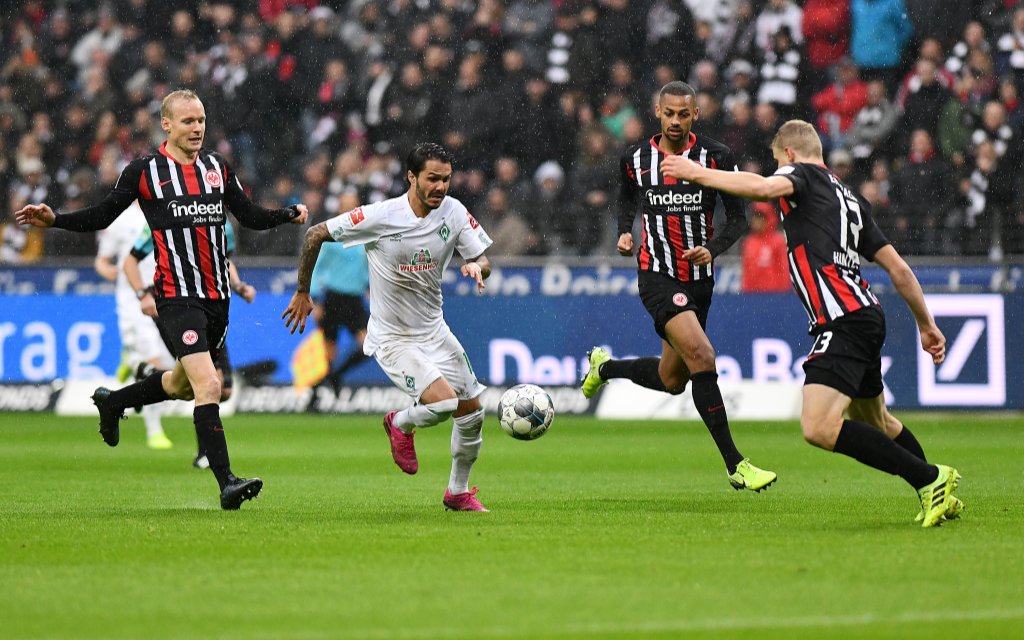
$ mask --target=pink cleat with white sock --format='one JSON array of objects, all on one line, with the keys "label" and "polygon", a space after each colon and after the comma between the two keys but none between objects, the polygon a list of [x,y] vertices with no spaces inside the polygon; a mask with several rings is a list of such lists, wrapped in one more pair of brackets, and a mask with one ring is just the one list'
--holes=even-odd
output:
[{"label": "pink cleat with white sock", "polygon": [[397,412],[393,410],[384,417],[383,426],[390,442],[392,456],[397,466],[404,472],[411,475],[418,472],[418,462],[415,450],[413,433],[406,434],[394,425],[394,418]]},{"label": "pink cleat with white sock", "polygon": [[470,491],[458,494],[452,494],[447,488],[446,490],[443,502],[446,510],[457,511],[469,511],[488,512],[489,510],[475,497],[477,493],[477,487],[473,487]]}]

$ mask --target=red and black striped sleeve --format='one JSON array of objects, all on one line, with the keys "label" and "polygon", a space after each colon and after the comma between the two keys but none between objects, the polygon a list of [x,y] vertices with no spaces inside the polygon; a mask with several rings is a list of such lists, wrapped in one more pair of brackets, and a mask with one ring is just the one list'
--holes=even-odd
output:
[{"label": "red and black striped sleeve", "polygon": [[267,230],[290,221],[300,215],[294,205],[280,209],[268,209],[253,203],[245,193],[237,176],[226,161],[218,155],[216,157],[222,168],[224,179],[224,193],[225,201],[231,211],[243,226],[257,230]]},{"label": "red and black striped sleeve", "polygon": [[621,182],[619,198],[619,204],[618,231],[619,235],[631,232],[637,211],[639,189],[634,170],[632,166],[632,154],[628,151],[620,158],[620,178]]},{"label": "red and black striped sleeve", "polygon": [[107,228],[139,195],[139,185],[144,163],[143,159],[136,159],[129,163],[122,172],[113,188],[100,203],[74,211],[57,215],[53,226],[65,230],[83,232],[95,231]]},{"label": "red and black striped sleeve", "polygon": [[[726,221],[722,228],[709,240],[705,246],[714,258],[727,250],[734,244],[746,233],[748,226],[746,216],[746,202],[743,198],[723,192],[719,192],[725,211]],[[710,151],[709,165],[715,165],[711,168],[727,171],[734,171],[738,168],[730,150],[725,145]]]}]

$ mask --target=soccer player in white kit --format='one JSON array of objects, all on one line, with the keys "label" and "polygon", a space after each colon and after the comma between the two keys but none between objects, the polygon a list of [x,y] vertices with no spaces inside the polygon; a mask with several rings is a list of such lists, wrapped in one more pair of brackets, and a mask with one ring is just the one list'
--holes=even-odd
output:
[{"label": "soccer player in white kit", "polygon": [[345,247],[365,244],[370,274],[370,317],[363,352],[374,357],[392,381],[415,401],[412,407],[388,413],[383,420],[395,463],[406,473],[414,474],[418,471],[413,432],[418,427],[431,427],[455,417],[451,440],[452,468],[443,502],[446,509],[460,511],[487,511],[469,487],[469,474],[481,448],[484,411],[478,398],[485,388],[475,376],[467,354],[442,317],[441,277],[456,250],[465,261],[461,268],[462,275],[474,279],[480,292],[491,270],[484,252],[492,241],[462,203],[447,195],[452,173],[452,157],[441,145],[423,142],[410,151],[406,164],[410,188],[405,195],[354,209],[308,229],[300,256],[297,289],[282,317],[291,331],[302,331],[314,305],[309,293],[312,274],[322,243],[330,241],[342,242]]},{"label": "soccer player in white kit", "polygon": [[[122,345],[122,362],[117,375],[122,383],[126,380],[128,371],[134,372],[139,364],[146,362],[165,369],[173,366],[174,359],[167,350],[153,321],[142,314],[139,307],[139,299],[144,295],[144,291],[135,291],[128,281],[121,267],[139,235],[147,225],[144,215],[136,200],[109,227],[98,233],[98,250],[94,265],[95,270],[104,278],[116,282],[115,295],[118,324]],[[170,449],[173,443],[165,435],[160,418],[162,410],[159,405],[145,405],[141,412],[147,435],[147,445],[154,449]],[[154,259],[150,258],[139,265],[151,282],[155,266]]]}]

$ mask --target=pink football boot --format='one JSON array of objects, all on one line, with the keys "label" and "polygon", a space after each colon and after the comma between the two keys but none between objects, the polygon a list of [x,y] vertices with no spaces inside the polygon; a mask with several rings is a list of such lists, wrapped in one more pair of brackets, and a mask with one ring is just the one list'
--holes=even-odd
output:
[{"label": "pink football boot", "polygon": [[390,442],[392,456],[397,466],[404,472],[411,475],[418,472],[418,462],[415,450],[413,433],[407,434],[394,426],[394,417],[397,412],[393,411],[384,416],[383,426]]},{"label": "pink football boot", "polygon": [[476,497],[477,487],[473,487],[468,492],[457,494],[451,494],[450,490],[446,490],[443,502],[446,510],[457,511],[468,511],[489,512]]}]

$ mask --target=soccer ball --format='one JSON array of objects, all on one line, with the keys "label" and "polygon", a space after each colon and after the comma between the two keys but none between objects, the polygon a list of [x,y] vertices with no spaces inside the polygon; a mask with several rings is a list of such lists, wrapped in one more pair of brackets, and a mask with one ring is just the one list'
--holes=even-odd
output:
[{"label": "soccer ball", "polygon": [[553,421],[554,409],[550,395],[540,387],[532,384],[521,384],[510,388],[500,398],[498,410],[500,424],[504,431],[514,438],[522,440],[533,440],[545,434]]}]

